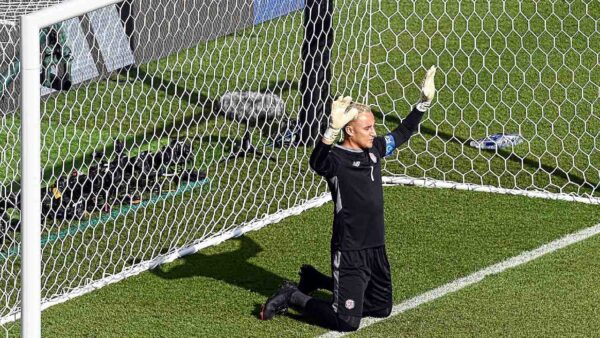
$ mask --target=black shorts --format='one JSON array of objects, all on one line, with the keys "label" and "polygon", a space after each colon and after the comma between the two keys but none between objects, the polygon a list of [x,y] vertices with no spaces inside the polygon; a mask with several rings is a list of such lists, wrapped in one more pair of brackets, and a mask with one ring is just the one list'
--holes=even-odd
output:
[{"label": "black shorts", "polygon": [[392,307],[392,286],[390,268],[385,248],[385,246],[355,251],[333,251],[332,256],[332,269],[334,282],[332,307],[334,311],[340,315],[358,317],[362,317],[371,313]]}]

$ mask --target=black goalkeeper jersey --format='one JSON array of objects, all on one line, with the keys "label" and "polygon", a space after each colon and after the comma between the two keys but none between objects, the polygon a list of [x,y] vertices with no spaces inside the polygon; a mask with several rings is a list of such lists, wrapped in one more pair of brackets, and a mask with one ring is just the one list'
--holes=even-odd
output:
[{"label": "black goalkeeper jersey", "polygon": [[407,141],[417,128],[423,114],[415,108],[403,122],[395,130],[383,137],[376,137],[372,148],[366,149],[349,149],[339,145],[328,145],[319,141],[310,157],[310,166],[318,174],[326,178],[334,203],[334,220],[331,244],[332,249],[341,251],[360,250],[384,245],[385,241],[384,228],[383,195],[381,172],[381,159],[391,154],[395,148]]}]

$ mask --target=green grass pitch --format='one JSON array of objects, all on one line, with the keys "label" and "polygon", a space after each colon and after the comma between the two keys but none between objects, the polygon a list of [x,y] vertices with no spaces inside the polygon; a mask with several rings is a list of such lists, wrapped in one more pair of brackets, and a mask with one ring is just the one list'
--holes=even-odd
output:
[{"label": "green grass pitch", "polygon": [[[438,64],[436,103],[410,143],[385,162],[384,172],[521,189],[540,189],[600,198],[598,89],[600,85],[598,14],[600,5],[596,2],[513,4],[375,1],[371,2],[336,1],[336,44],[333,51],[333,94],[349,94],[374,106],[380,134],[394,127],[418,98],[420,82],[428,65]],[[278,128],[278,121],[252,129],[253,141],[274,157],[274,162],[250,158],[218,163],[242,136],[245,127],[213,112],[220,95],[231,90],[270,91],[285,99],[288,116],[295,118],[301,103],[299,84],[301,74],[300,47],[303,36],[301,13],[296,13],[198,46],[118,75],[49,97],[42,104],[42,155],[44,187],[75,168],[85,172],[94,151],[101,150],[112,156],[114,139],[125,141],[129,154],[155,150],[174,139],[193,140],[196,151],[192,166],[208,172],[209,182],[95,224],[94,217],[80,221],[46,222],[43,227],[44,247],[44,296],[58,294],[218,232],[295,205],[325,191],[325,183],[308,169],[309,148],[272,148],[266,135]],[[71,326],[66,323],[75,312],[99,313],[106,326],[101,328],[83,318],[71,321],[82,324],[71,335],[112,336],[122,327],[124,336],[169,336],[160,326],[174,329],[178,321],[183,336],[192,332],[249,335],[244,326],[271,335],[316,334],[321,330],[283,317],[272,323],[256,323],[247,303],[260,304],[282,278],[293,278],[297,266],[306,260],[327,267],[326,239],[330,225],[327,210],[308,213],[239,240],[229,242],[160,269],[164,272],[135,277],[123,283],[122,294],[136,283],[163,285],[164,289],[126,304],[140,303],[129,310],[140,315],[138,323],[116,325],[127,311],[98,311],[100,304],[122,302],[103,290],[67,304],[45,312],[44,326],[50,337]],[[402,300],[579,228],[598,223],[597,207],[510,197],[402,188],[385,190],[391,205],[417,209],[416,194],[424,204],[440,208],[420,215],[415,209],[397,214],[388,209],[388,225],[397,231],[425,231],[398,238],[388,235],[393,250],[397,261],[396,300]],[[0,127],[0,181],[5,192],[19,190],[19,115],[4,115]],[[15,247],[20,235],[11,232],[0,246],[3,289],[18,287],[19,262]],[[481,151],[468,147],[468,140],[499,132],[519,132],[527,141],[513,150]],[[400,316],[400,334],[442,334],[424,327],[437,319],[415,313]],[[435,312],[474,318],[472,306],[456,311],[451,307],[469,301],[470,290],[451,296],[457,303],[435,308]],[[206,276],[187,262],[229,267]],[[470,331],[460,319],[442,322],[459,335]],[[203,291],[189,299],[164,292],[170,288]],[[459,224],[471,225],[474,244],[458,242],[466,236]],[[556,254],[530,266],[564,261],[566,254]],[[243,265],[236,247],[243,251],[260,250]],[[16,304],[17,292],[6,294],[5,311]],[[290,252],[280,246],[283,238],[297,240]],[[520,218],[505,221],[507,210],[520,210]],[[424,326],[404,327],[406,316]],[[300,234],[303,223],[318,235]],[[444,231],[447,242],[435,242],[438,231]],[[481,197],[488,207],[469,207]],[[164,311],[162,322],[152,326],[153,318]],[[586,260],[585,243],[576,254]],[[175,299],[184,310],[166,306]],[[205,307],[217,304],[220,310],[212,313]],[[191,285],[171,286],[189,278]],[[303,243],[311,243],[310,250],[299,250]],[[232,273],[239,269],[248,272],[241,277]],[[531,212],[542,207],[546,215]],[[13,219],[20,218],[17,211],[10,211]],[[506,289],[501,292],[528,292]]]},{"label": "green grass pitch", "polygon": [[[257,317],[259,307],[284,279],[297,280],[297,270],[302,263],[310,263],[325,271],[329,272],[329,238],[331,230],[332,206],[328,204],[260,230],[211,248],[49,309],[43,312],[43,336],[49,337],[215,337],[314,336],[328,331],[297,318],[295,313],[260,322]],[[387,187],[384,192],[387,248],[392,268],[395,304],[402,301],[573,232],[600,222],[600,210],[595,206],[483,193],[424,189],[412,187]],[[439,336],[486,335],[545,336],[553,332],[591,334],[599,329],[593,310],[600,297],[596,290],[598,265],[594,258],[598,247],[598,237],[585,241],[485,280],[478,284],[368,328],[358,335],[379,337],[429,335]]]}]

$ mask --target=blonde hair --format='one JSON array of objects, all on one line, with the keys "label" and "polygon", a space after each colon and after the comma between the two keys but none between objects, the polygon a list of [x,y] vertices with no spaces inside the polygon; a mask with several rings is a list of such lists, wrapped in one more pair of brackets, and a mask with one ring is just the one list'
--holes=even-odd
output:
[{"label": "blonde hair", "polygon": [[[371,106],[369,106],[365,104],[352,102],[348,107],[348,110],[352,109],[356,109],[358,110],[358,114],[365,113],[373,113],[370,107]],[[350,121],[341,131],[341,138],[344,139],[348,136],[346,132],[345,133],[345,128],[353,121]]]},{"label": "blonde hair", "polygon": [[357,109],[359,114],[362,113],[372,113],[371,107],[365,104],[352,102],[348,108],[349,109]]}]

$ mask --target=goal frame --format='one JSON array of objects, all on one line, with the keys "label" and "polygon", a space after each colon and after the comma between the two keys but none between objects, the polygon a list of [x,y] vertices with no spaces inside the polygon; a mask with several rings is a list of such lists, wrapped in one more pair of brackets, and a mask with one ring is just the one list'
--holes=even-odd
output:
[{"label": "goal frame", "polygon": [[39,78],[41,69],[39,57],[40,53],[39,32],[42,28],[76,17],[95,10],[121,2],[123,0],[93,0],[91,1],[68,1],[25,15],[21,17],[21,58],[22,66],[21,77],[22,83],[21,106],[21,118],[22,122],[21,135],[21,172],[22,240],[22,284],[21,333],[23,337],[41,338],[41,180],[41,87]]},{"label": "goal frame", "polygon": [[[40,56],[39,32],[42,28],[80,16],[105,7],[120,3],[124,0],[91,0],[87,1],[68,1],[25,15],[21,17],[21,79],[22,83],[21,102],[21,166],[20,170],[21,180],[22,253],[21,326],[22,337],[41,337],[41,313],[43,306],[41,296],[41,214],[41,171],[41,113]],[[443,188],[500,193],[595,204],[600,204],[600,198],[575,196],[567,194],[504,188],[422,178],[400,176],[384,177],[384,184],[393,184],[410,185],[432,188]],[[206,243],[199,243],[182,249],[169,256],[146,262],[138,269],[124,272],[111,278],[111,283],[146,270],[151,267],[161,264],[235,236],[239,236],[245,232],[258,229],[267,224],[273,223],[285,216],[298,213],[315,206],[321,205],[329,200],[329,195],[324,195],[312,202],[307,203],[301,208],[294,208],[282,211],[270,219],[257,223],[252,223],[228,232]],[[365,94],[367,99],[371,97],[370,86],[371,49],[369,47],[367,89]],[[81,291],[79,295],[108,284],[103,280]],[[373,21],[371,8],[369,15],[369,22]],[[65,300],[70,297],[63,297],[54,304]],[[373,31],[369,28],[369,40]],[[370,40],[367,46],[371,47]]]}]

